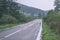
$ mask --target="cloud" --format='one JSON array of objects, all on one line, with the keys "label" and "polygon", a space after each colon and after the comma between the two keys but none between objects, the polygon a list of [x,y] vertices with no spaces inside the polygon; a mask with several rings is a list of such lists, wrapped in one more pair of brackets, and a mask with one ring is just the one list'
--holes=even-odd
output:
[{"label": "cloud", "polygon": [[17,0],[18,3],[21,3],[29,6],[34,7],[45,10],[49,10],[54,8],[53,4],[54,6],[54,0]]}]

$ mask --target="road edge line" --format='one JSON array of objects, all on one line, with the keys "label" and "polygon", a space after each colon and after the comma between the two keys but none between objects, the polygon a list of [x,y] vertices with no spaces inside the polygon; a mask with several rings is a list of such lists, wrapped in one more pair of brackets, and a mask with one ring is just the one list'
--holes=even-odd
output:
[{"label": "road edge line", "polygon": [[42,21],[41,19],[41,24],[38,35],[36,39],[37,40],[42,40]]}]

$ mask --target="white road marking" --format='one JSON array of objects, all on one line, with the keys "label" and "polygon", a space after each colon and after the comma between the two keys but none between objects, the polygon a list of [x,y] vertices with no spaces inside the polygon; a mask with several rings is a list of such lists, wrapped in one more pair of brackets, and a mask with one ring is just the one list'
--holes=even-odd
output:
[{"label": "white road marking", "polygon": [[32,23],[34,24],[30,24],[29,26],[22,29],[18,30],[17,31],[10,34],[6,36],[3,36],[5,37],[0,39],[1,40],[3,40],[4,39],[17,33],[30,27],[36,23]]},{"label": "white road marking", "polygon": [[12,33],[6,36],[5,36],[2,38],[0,40],[2,40],[13,35],[17,33],[30,27],[35,24],[36,21],[38,22],[40,20],[36,20],[32,22],[34,22],[35,23],[28,25],[28,27],[23,28]]},{"label": "white road marking", "polygon": [[40,25],[41,24],[39,32],[37,37],[36,40],[41,40],[42,38],[42,19],[41,21]]}]

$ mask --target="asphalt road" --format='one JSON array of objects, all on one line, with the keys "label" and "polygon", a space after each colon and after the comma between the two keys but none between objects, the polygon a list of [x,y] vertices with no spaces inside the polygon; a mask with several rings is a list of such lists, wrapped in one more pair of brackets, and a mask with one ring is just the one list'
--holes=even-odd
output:
[{"label": "asphalt road", "polygon": [[0,40],[37,40],[39,38],[36,38],[40,35],[38,35],[40,30],[40,28],[42,25],[42,20],[41,19],[37,19],[35,20],[21,25],[19,25],[13,28],[5,30],[5,31],[0,32]]}]

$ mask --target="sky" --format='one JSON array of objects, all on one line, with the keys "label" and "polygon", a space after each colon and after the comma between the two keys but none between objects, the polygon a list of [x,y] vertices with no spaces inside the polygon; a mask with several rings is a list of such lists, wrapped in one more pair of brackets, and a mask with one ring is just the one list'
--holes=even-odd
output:
[{"label": "sky", "polygon": [[17,0],[17,2],[28,6],[38,8],[44,10],[49,10],[54,9],[54,1],[56,0]]}]

